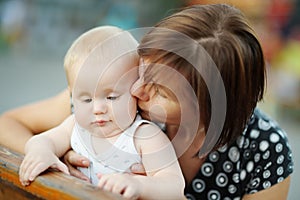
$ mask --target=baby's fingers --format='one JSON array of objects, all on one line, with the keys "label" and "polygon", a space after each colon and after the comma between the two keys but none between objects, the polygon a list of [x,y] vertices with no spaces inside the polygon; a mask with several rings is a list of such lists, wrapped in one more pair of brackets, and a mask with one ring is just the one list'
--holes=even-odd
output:
[{"label": "baby's fingers", "polygon": [[57,169],[62,172],[68,175],[70,175],[69,171],[67,166],[59,160],[58,160],[56,164],[55,162],[52,166],[51,164],[51,168]]},{"label": "baby's fingers", "polygon": [[99,179],[98,183],[98,187],[103,189],[103,188],[105,185],[107,180],[106,176],[104,176],[101,174],[97,174],[97,175]]},{"label": "baby's fingers", "polygon": [[123,197],[125,197],[127,199],[134,200],[139,198],[139,197],[136,193],[136,192],[132,187],[128,187],[124,192]]},{"label": "baby's fingers", "polygon": [[29,185],[30,183],[29,179],[30,173],[33,169],[34,168],[34,164],[31,163],[33,162],[29,162],[25,159],[24,159],[20,166],[19,173],[20,178],[19,176],[19,178],[22,185],[25,186]]},{"label": "baby's fingers", "polygon": [[33,165],[35,166],[31,169],[33,170],[28,170],[28,179],[29,181],[33,181],[37,176],[49,168],[49,166],[47,164],[43,163],[38,163],[37,165]]},{"label": "baby's fingers", "polygon": [[105,187],[107,187],[108,180],[108,176],[107,175],[97,174],[97,176],[99,179],[98,183],[98,187],[105,190]]},{"label": "baby's fingers", "polygon": [[25,177],[26,172],[26,168],[25,170],[24,166],[21,165],[20,167],[19,174],[19,180],[23,186],[26,186],[30,184],[30,180],[29,182],[28,178]]},{"label": "baby's fingers", "polygon": [[138,199],[139,197],[137,194],[135,189],[131,187],[127,187],[124,192],[123,195],[123,197],[127,199],[134,200]]}]

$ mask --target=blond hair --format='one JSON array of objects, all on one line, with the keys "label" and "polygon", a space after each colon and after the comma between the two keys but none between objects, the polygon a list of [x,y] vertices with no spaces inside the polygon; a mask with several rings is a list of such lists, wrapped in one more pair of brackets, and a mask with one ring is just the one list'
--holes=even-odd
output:
[{"label": "blond hair", "polygon": [[98,45],[106,40],[111,37],[122,32],[123,30],[117,27],[111,26],[101,26],[92,29],[86,32],[81,35],[74,41],[69,49],[66,54],[64,60],[64,67],[66,74],[69,87],[71,86],[72,88],[72,85],[75,79],[80,68],[81,67],[88,56]]}]

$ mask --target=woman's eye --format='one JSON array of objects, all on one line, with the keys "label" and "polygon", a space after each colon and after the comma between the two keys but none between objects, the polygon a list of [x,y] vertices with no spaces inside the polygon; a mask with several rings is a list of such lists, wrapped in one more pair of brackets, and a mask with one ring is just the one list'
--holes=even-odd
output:
[{"label": "woman's eye", "polygon": [[169,98],[163,93],[165,92],[161,91],[157,86],[156,90],[156,94],[157,94],[162,97],[165,98]]}]

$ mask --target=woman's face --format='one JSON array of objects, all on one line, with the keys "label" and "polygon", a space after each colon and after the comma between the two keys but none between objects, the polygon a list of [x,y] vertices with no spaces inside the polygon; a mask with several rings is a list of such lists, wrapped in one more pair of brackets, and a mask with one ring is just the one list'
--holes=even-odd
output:
[{"label": "woman's face", "polygon": [[[197,104],[192,103],[193,99],[195,100],[197,98],[192,98],[194,94],[186,79],[178,72],[172,68],[161,65],[155,70],[147,70],[150,62],[147,60],[143,60],[141,59],[139,67],[139,78],[132,87],[131,92],[133,96],[137,97],[138,101],[138,106],[140,109],[140,113],[144,119],[147,119],[155,122],[164,123],[168,125],[180,125],[185,119],[190,120],[198,115],[194,112],[199,108],[192,106]],[[152,77],[148,80],[145,80],[145,74],[148,77]],[[189,93],[192,92],[193,94]]]},{"label": "woman's face", "polygon": [[196,154],[202,145],[204,134],[197,134],[200,124],[200,116],[198,99],[189,83],[183,75],[171,67],[170,67],[155,63],[153,67],[148,59],[143,62],[140,62],[139,67],[139,79],[135,82],[131,88],[131,94],[137,98],[138,102],[139,112],[143,118],[155,122],[164,123],[166,126],[166,133],[175,149],[177,156],[179,157],[184,154],[194,141],[198,141],[194,146],[198,147],[192,151],[192,154]]}]

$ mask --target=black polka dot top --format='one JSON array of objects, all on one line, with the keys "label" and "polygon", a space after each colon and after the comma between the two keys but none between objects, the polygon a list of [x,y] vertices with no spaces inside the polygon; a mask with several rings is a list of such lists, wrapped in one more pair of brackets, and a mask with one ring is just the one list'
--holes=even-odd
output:
[{"label": "black polka dot top", "polygon": [[242,199],[243,195],[250,194],[266,189],[282,181],[293,172],[293,163],[291,149],[285,132],[280,128],[276,122],[264,114],[260,110],[256,109],[242,135],[231,145],[222,147],[216,151],[210,153],[196,176],[190,184],[186,187],[185,192],[187,199],[196,200],[200,199],[215,200],[233,200]]}]

